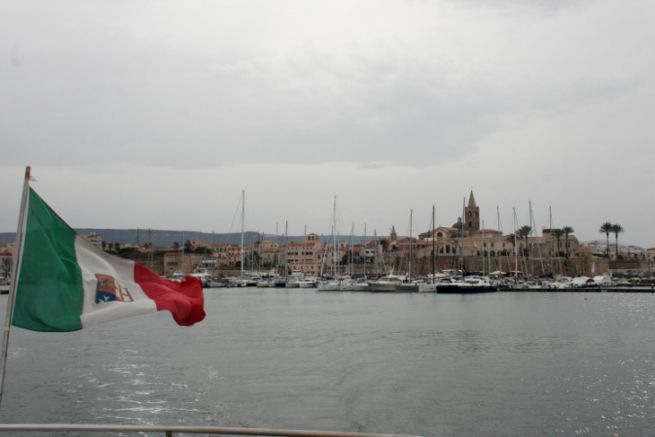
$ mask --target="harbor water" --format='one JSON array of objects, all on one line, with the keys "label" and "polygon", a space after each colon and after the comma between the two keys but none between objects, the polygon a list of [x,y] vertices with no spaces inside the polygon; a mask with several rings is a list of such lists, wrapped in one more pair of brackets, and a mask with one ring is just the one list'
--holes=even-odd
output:
[{"label": "harbor water", "polygon": [[[547,436],[562,435],[619,436],[653,435],[655,427],[655,296],[650,294],[580,293],[491,293],[475,295],[332,293],[306,289],[249,289],[206,289],[206,320],[190,328],[178,327],[166,312],[118,321],[71,333],[38,333],[12,328],[6,383],[0,418],[4,423],[67,423],[182,424],[287,428],[414,434],[428,436]],[[0,309],[4,315],[5,295]]]}]

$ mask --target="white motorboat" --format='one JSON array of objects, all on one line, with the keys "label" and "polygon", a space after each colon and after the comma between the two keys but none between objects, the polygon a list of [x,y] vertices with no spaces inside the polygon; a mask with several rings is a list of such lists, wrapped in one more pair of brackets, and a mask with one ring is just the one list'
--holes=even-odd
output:
[{"label": "white motorboat", "polygon": [[330,280],[320,281],[318,285],[318,291],[340,291],[341,289],[341,283],[342,281],[337,279],[334,279]]},{"label": "white motorboat", "polygon": [[344,279],[340,283],[340,291],[368,291],[368,285],[365,280],[356,280],[349,277]]},{"label": "white motorboat", "polygon": [[206,268],[198,268],[193,272],[188,275],[197,278],[202,281],[203,287],[206,287],[210,281],[211,280],[211,276]]},{"label": "white motorboat", "polygon": [[298,288],[314,288],[316,285],[316,280],[315,280],[311,278],[305,278],[297,280],[297,284]]},{"label": "white motorboat", "polygon": [[368,291],[375,292],[395,292],[398,285],[402,283],[405,278],[404,276],[390,274],[376,280],[368,281]]}]

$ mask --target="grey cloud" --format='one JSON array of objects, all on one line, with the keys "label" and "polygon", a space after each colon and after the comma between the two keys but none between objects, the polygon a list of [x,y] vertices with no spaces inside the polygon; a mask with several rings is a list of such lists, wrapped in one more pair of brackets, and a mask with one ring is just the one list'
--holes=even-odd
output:
[{"label": "grey cloud", "polygon": [[[254,67],[237,66],[219,72],[204,65],[202,60],[176,55],[171,63],[165,53],[159,56],[145,55],[138,59],[122,56],[98,65],[71,65],[59,56],[49,59],[41,69],[24,67],[7,75],[15,94],[3,106],[3,143],[18,145],[22,151],[14,155],[15,162],[23,162],[28,156],[40,163],[80,164],[92,160],[119,162],[141,159],[162,165],[209,166],[229,162],[320,162],[330,155],[345,160],[385,159],[411,162],[437,148],[441,158],[451,158],[468,150],[488,130],[482,95],[477,98],[450,92],[445,85],[435,86],[415,71],[389,73],[408,66],[389,63],[383,67],[358,66],[355,74],[344,80],[340,74],[309,63],[290,69],[275,66],[262,73]],[[315,84],[302,75],[321,75],[326,84]],[[399,147],[406,147],[405,152],[398,155]],[[290,83],[280,86],[275,79]]]},{"label": "grey cloud", "polygon": [[[421,166],[461,159],[476,150],[480,143],[506,126],[508,120],[550,116],[552,112],[570,111],[618,97],[634,86],[633,78],[618,78],[569,66],[564,78],[552,78],[529,65],[531,51],[566,52],[566,47],[550,47],[546,40],[507,60],[504,54],[513,50],[502,37],[493,47],[501,54],[485,53],[486,41],[477,38],[459,54],[458,37],[470,37],[466,32],[451,41],[441,42],[441,30],[428,25],[411,38],[402,32],[361,43],[354,36],[349,45],[283,44],[279,53],[260,49],[257,45],[277,31],[259,35],[251,22],[243,27],[258,44],[220,40],[201,51],[127,30],[118,13],[110,13],[110,20],[102,16],[113,9],[101,3],[82,6],[76,18],[51,7],[52,16],[36,16],[17,6],[7,12],[21,20],[5,18],[0,49],[7,53],[7,62],[0,65],[0,81],[4,97],[0,103],[0,149],[13,151],[6,158],[6,164],[77,165],[136,162],[154,166],[195,168],[244,163],[317,163],[325,161],[384,162]],[[591,2],[529,1],[482,2],[470,0],[463,5],[497,11],[520,6],[534,11],[560,9]],[[462,2],[437,2],[457,9]],[[438,13],[427,4],[425,14]]]}]

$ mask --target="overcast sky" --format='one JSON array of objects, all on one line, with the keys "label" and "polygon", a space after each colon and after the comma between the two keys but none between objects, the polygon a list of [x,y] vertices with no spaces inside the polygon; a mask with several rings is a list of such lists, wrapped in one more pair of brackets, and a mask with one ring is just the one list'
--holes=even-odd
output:
[{"label": "overcast sky", "polygon": [[364,231],[387,235],[393,223],[401,235],[409,232],[409,209],[415,209],[415,230],[429,227],[432,203],[436,203],[439,225],[451,225],[461,213],[462,199],[473,188],[486,227],[497,227],[496,206],[500,208],[503,230],[512,232],[512,208],[516,207],[519,225],[529,224],[528,201],[532,202],[537,228],[548,227],[550,205],[555,226],[571,225],[581,240],[603,239],[597,227],[607,220],[624,226],[623,242],[655,247],[654,131],[655,99],[655,3],[648,0],[618,0],[268,1],[5,1],[0,1],[0,231],[15,231],[24,165],[33,165],[36,190],[74,227],[143,227],[224,232],[239,230],[235,214],[242,189],[246,189],[246,219],[249,230],[273,232],[288,219],[290,233],[329,233],[333,198],[336,194],[340,233]]}]

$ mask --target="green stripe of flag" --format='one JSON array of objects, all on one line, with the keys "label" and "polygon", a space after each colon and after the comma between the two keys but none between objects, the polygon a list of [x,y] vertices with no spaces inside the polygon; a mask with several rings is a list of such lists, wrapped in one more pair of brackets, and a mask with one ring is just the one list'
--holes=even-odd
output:
[{"label": "green stripe of flag", "polygon": [[77,262],[75,247],[76,232],[67,224],[30,188],[25,236],[20,267],[19,280],[15,300],[13,325],[37,331],[70,331],[82,329],[80,318],[83,306],[83,289],[81,272]]}]

